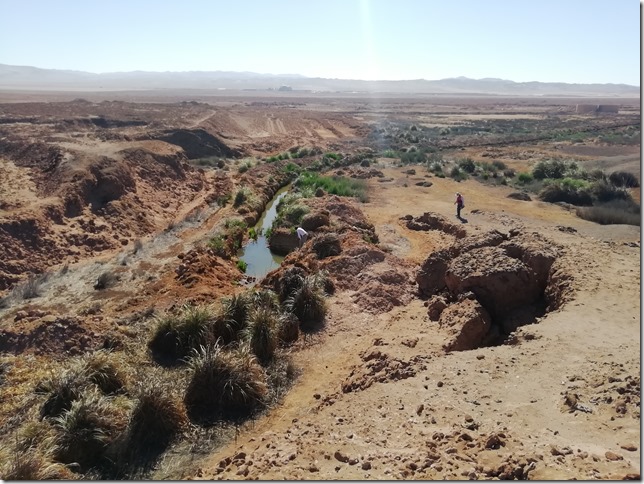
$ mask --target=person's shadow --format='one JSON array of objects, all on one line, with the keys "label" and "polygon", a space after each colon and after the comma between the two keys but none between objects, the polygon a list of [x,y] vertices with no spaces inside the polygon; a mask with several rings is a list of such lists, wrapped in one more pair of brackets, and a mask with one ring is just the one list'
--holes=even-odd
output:
[{"label": "person's shadow", "polygon": [[468,223],[468,220],[464,218],[461,216],[457,215],[457,217],[461,222],[462,223]]}]

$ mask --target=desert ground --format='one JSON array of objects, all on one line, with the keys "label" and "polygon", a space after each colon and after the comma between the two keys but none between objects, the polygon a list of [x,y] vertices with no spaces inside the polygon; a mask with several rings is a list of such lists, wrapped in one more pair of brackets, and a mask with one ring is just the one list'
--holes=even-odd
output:
[{"label": "desert ground", "polygon": [[[479,165],[495,161],[516,173],[530,172],[541,160],[564,159],[587,170],[626,171],[640,179],[640,99],[587,100],[559,98],[319,95],[291,93],[220,95],[204,93],[1,93],[0,98],[0,305],[0,431],[5,478],[65,478],[384,480],[403,479],[640,479],[640,225],[603,225],[578,217],[574,205],[541,201],[535,192],[523,201],[511,195],[523,190],[512,174],[472,175],[460,181],[428,170],[429,163],[401,159],[427,145],[447,168],[467,157]],[[109,400],[125,423],[139,386],[149,380],[182,396],[187,382],[187,368],[161,365],[147,346],[160,316],[186,303],[209,304],[253,288],[277,288],[292,269],[308,274],[324,269],[334,290],[327,293],[324,326],[281,348],[297,374],[275,399],[245,419],[206,425],[192,417],[146,466],[120,473],[102,465],[79,465],[60,451],[60,421],[43,417],[48,395],[41,382],[61,376],[71,363],[106,350],[121,363],[126,383],[124,393]],[[313,166],[322,174],[364,180],[369,198],[363,200],[321,192],[305,201],[310,214],[318,216],[309,241],[261,281],[244,276],[234,253],[226,258],[208,248],[208,241],[236,218],[252,227],[275,194]],[[618,104],[618,113],[577,113],[577,104]],[[321,256],[318,241],[334,240],[335,253]],[[459,220],[454,204],[455,192],[465,195],[465,207]],[[230,202],[241,189],[253,195],[244,204]],[[20,475],[25,458],[40,464]],[[633,201],[640,203],[640,187],[628,189]]]}]

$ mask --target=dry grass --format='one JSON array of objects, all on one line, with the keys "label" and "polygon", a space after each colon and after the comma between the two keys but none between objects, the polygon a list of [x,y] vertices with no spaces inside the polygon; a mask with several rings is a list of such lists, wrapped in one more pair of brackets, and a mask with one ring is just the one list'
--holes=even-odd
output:
[{"label": "dry grass", "polygon": [[262,406],[268,391],[265,373],[248,347],[244,345],[231,351],[224,350],[218,346],[202,347],[199,351],[195,351],[189,363],[193,373],[185,394],[184,401],[190,418],[196,420],[219,418],[242,418],[247,416],[254,410]]},{"label": "dry grass", "polygon": [[262,364],[268,364],[273,358],[278,345],[278,336],[279,314],[272,308],[265,306],[259,306],[250,313],[247,327],[244,331],[244,338],[248,343],[251,350]]}]

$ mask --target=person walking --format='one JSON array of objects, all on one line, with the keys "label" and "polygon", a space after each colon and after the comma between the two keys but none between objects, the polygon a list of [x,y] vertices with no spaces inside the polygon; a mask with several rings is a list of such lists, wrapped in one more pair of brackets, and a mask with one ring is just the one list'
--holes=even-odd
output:
[{"label": "person walking", "polygon": [[464,209],[464,200],[463,196],[459,193],[457,191],[456,195],[456,199],[455,203],[457,207],[457,216],[460,220],[461,216],[461,211],[463,207]]},{"label": "person walking", "polygon": [[298,227],[296,231],[298,238],[298,247],[302,247],[306,241],[308,237],[308,232],[306,232],[303,228],[299,227]]}]

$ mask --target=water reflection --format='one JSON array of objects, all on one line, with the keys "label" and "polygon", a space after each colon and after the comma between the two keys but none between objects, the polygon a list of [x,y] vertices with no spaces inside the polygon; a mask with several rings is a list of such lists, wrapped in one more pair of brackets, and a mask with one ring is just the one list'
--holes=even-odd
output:
[{"label": "water reflection", "polygon": [[270,228],[277,215],[277,204],[287,193],[287,187],[277,192],[277,194],[268,205],[264,213],[255,226],[255,230],[260,234],[256,241],[251,241],[244,247],[240,251],[240,259],[247,263],[246,274],[261,280],[266,274],[280,265],[284,258],[283,256],[274,255],[269,249],[267,239],[263,234]]}]

